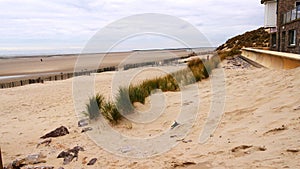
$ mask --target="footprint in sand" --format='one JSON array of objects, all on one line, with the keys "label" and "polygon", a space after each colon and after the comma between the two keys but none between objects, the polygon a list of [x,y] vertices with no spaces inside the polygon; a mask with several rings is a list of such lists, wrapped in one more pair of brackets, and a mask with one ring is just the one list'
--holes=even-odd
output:
[{"label": "footprint in sand", "polygon": [[207,169],[212,168],[212,166],[210,162],[197,163],[189,161],[183,162],[176,162],[175,161],[171,162],[172,164],[171,163],[172,168],[178,168],[193,169],[199,169],[199,168],[203,169]]},{"label": "footprint in sand", "polygon": [[235,147],[232,149],[231,148],[231,152],[232,152],[234,156],[239,157],[249,154],[250,154],[257,151],[264,151],[268,150],[263,146],[259,146],[247,145],[242,145]]},{"label": "footprint in sand", "polygon": [[274,134],[284,130],[287,130],[287,127],[284,125],[280,126],[282,127],[272,129],[268,131],[263,134],[265,137],[265,135]]}]

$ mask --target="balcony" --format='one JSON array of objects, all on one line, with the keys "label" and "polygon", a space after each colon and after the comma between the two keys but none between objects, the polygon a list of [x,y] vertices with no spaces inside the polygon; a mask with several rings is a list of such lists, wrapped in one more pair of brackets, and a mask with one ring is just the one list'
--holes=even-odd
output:
[{"label": "balcony", "polygon": [[290,11],[287,11],[289,12],[283,14],[282,19],[282,24],[285,24],[291,22],[295,20],[300,19],[300,6],[297,6],[296,8]]}]

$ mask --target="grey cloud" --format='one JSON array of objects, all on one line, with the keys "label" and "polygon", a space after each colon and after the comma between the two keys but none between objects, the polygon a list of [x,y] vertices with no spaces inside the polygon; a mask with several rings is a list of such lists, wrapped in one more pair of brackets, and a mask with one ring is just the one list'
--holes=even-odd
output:
[{"label": "grey cloud", "polygon": [[[180,0],[167,0],[165,1],[151,0],[140,1],[136,0],[130,0],[126,1],[120,0],[87,0],[87,1],[73,0],[64,1],[58,0],[28,0],[24,1],[18,0],[12,1],[4,0],[0,2],[0,20],[1,24],[0,31],[0,36],[8,41],[13,42],[19,41],[28,43],[30,40],[35,43],[39,41],[46,44],[54,44],[56,39],[60,40],[65,39],[67,45],[74,44],[83,44],[99,30],[114,21],[127,16],[142,13],[161,13],[176,16],[196,26],[212,43],[215,46],[225,41],[230,37],[243,32],[263,25],[263,6],[259,1],[239,0],[192,0],[188,1]],[[130,29],[130,25],[125,23],[115,28],[124,31]],[[181,28],[185,31],[187,25],[178,25],[174,24],[173,27]],[[161,41],[163,45],[168,45],[166,41]],[[0,45],[5,45],[2,39]],[[144,27],[150,25],[140,25]],[[133,41],[132,45],[134,49]]]}]

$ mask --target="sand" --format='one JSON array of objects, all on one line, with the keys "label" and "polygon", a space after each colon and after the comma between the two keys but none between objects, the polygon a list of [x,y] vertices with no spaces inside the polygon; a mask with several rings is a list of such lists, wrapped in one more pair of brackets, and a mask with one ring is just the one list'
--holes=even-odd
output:
[{"label": "sand", "polygon": [[[60,81],[54,81],[0,90],[0,122],[1,126],[0,133],[0,143],[4,164],[11,162],[16,159],[25,157],[30,154],[42,153],[47,156],[45,164],[38,164],[37,166],[49,166],[69,168],[203,168],[300,168],[300,152],[290,152],[286,150],[300,150],[300,69],[286,70],[273,70],[252,68],[244,69],[224,69],[226,96],[224,113],[216,130],[204,144],[199,144],[198,140],[210,109],[212,95],[210,79],[198,82],[199,94],[195,93],[193,97],[200,99],[201,106],[195,123],[185,140],[192,140],[188,142],[179,141],[177,146],[165,153],[150,158],[140,159],[121,157],[108,152],[94,143],[77,125],[78,120],[74,107],[72,93],[72,79]],[[168,104],[166,108],[166,112],[155,121],[150,124],[135,124],[125,120],[119,125],[113,127],[118,131],[130,136],[139,137],[146,137],[158,134],[164,130],[169,129],[180,110],[180,92],[166,92]],[[95,90],[108,98],[112,96],[111,91],[112,87],[111,83],[116,72],[97,73],[95,80],[96,84]],[[37,144],[42,141],[39,137],[62,125],[66,126],[71,131],[68,135],[52,139],[50,146],[41,145],[37,148]],[[64,166],[61,159],[55,158],[61,151],[78,145],[84,147],[85,151],[79,153],[78,161],[74,160],[69,164]],[[137,82],[145,78],[151,78],[156,76],[151,70],[136,78]],[[86,157],[88,161],[93,158],[99,159],[92,167],[82,163]],[[137,105],[141,111],[149,109],[149,105]],[[84,81],[90,76],[77,77]]]},{"label": "sand", "polygon": [[[25,75],[31,74],[52,73],[69,72],[73,72],[77,62],[78,55],[80,58],[84,58],[84,62],[81,62],[80,66],[75,69],[79,70],[83,70],[97,67],[101,68],[113,66],[117,66],[125,60],[125,63],[138,63],[148,61],[154,61],[166,59],[176,57],[180,57],[185,56],[190,53],[185,50],[159,50],[157,51],[146,51],[124,52],[118,52],[106,54],[87,54],[77,55],[73,54],[67,55],[41,56],[30,57],[12,58],[8,58],[4,59],[0,58],[0,76]],[[97,64],[100,62],[101,60],[101,64]],[[43,60],[41,63],[41,59]]]}]

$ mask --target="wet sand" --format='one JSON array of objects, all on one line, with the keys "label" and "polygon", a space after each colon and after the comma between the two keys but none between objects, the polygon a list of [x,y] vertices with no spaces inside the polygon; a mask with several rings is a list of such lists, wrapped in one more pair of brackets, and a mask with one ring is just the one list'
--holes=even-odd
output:
[{"label": "wet sand", "polygon": [[22,75],[27,74],[55,73],[68,72],[73,72],[77,63],[78,58],[80,55],[80,64],[77,65],[76,70],[88,70],[96,68],[101,68],[113,66],[116,66],[123,62],[130,63],[138,63],[150,61],[156,61],[176,57],[186,56],[190,53],[185,50],[160,50],[158,51],[146,51],[124,52],[120,52],[105,54],[95,54],[73,55],[66,55],[44,56],[40,56],[17,58],[12,58],[0,59],[0,76]]}]

